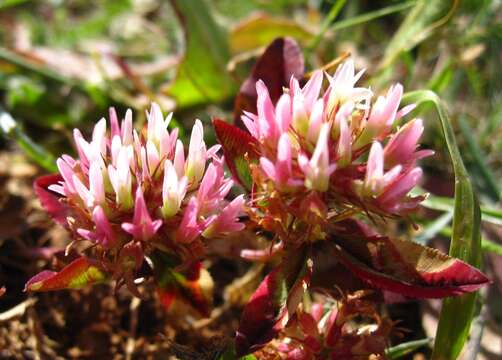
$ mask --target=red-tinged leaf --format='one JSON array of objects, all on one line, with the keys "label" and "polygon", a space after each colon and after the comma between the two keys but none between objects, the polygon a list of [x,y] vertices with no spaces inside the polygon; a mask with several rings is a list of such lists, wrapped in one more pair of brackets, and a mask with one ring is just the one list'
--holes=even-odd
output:
[{"label": "red-tinged leaf", "polygon": [[276,103],[283,92],[283,87],[288,87],[291,76],[301,79],[304,74],[304,59],[300,47],[294,39],[287,37],[275,39],[256,62],[249,77],[245,80],[235,101],[234,110],[234,115],[235,123],[240,126],[241,122],[240,118],[244,110],[249,112],[256,113],[256,105],[257,95],[255,85],[257,81],[261,79],[268,88],[271,98],[274,104]]},{"label": "red-tinged leaf", "polygon": [[336,254],[340,261],[357,276],[376,288],[415,298],[441,298],[475,291],[489,282],[488,278],[477,269],[457,259],[448,256],[435,249],[423,246],[417,243],[373,235],[364,225],[354,220],[349,220],[338,223],[337,232],[332,238],[336,244]]},{"label": "red-tinged leaf", "polygon": [[307,249],[291,249],[289,256],[285,256],[285,261],[266,276],[244,308],[236,335],[235,342],[237,355],[242,356],[256,351],[263,347],[281,331],[287,323],[301,301],[305,290],[309,284],[312,271],[311,261],[307,256]]},{"label": "red-tinged leaf", "polygon": [[236,180],[249,191],[251,191],[253,182],[251,175],[250,163],[258,160],[259,156],[256,139],[246,132],[233,125],[229,124],[224,121],[217,119],[213,119],[213,125],[218,139],[223,148],[227,165]]},{"label": "red-tinged leaf", "polygon": [[31,278],[25,285],[25,291],[47,291],[67,289],[78,289],[85,286],[101,282],[105,280],[107,276],[97,262],[85,257],[81,257],[73,261],[58,272],[45,270]]},{"label": "red-tinged leaf", "polygon": [[42,176],[35,180],[34,185],[34,189],[43,207],[54,220],[61,225],[66,226],[66,219],[68,210],[65,204],[60,201],[61,195],[58,194],[48,189],[50,185],[56,184],[64,179],[58,174],[54,174],[50,175]]},{"label": "red-tinged leaf", "polygon": [[210,282],[210,275],[202,266],[201,262],[195,262],[185,269],[181,271],[176,271],[173,259],[166,255],[157,252],[152,258],[154,265],[155,279],[157,286],[157,290],[161,303],[169,310],[174,301],[178,300],[190,306],[197,311],[203,316],[209,316],[212,303],[210,296],[204,290],[205,282]]}]

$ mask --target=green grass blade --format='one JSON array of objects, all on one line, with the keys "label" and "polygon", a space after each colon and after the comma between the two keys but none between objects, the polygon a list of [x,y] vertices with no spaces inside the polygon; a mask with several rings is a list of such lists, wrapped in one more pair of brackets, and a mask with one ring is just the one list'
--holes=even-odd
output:
[{"label": "green grass blade", "polygon": [[385,16],[405,10],[413,6],[417,2],[414,0],[406,2],[400,3],[382,8],[374,11],[369,12],[353,17],[339,21],[329,27],[331,31],[335,31],[348,28],[354,26],[362,24]]},{"label": "green grass blade", "polygon": [[11,116],[9,113],[5,112],[0,108],[0,130],[5,136],[15,141],[18,145],[26,154],[29,157],[39,165],[50,172],[57,172],[56,162],[53,156],[47,151],[35,142],[25,134],[15,120]]},{"label": "green grass blade", "polygon": [[500,199],[500,191],[495,176],[485,162],[486,156],[482,151],[473,135],[473,130],[463,116],[458,119],[460,129],[473,160],[472,165],[478,170],[477,172],[483,180],[485,184],[487,192],[490,197],[494,202],[498,202]]},{"label": "green grass blade", "polygon": [[386,356],[390,359],[397,359],[406,355],[421,347],[426,346],[431,346],[433,339],[428,338],[406,342],[387,349],[385,352]]},{"label": "green grass blade", "polygon": [[432,221],[424,227],[422,232],[416,236],[413,240],[425,246],[429,240],[433,238],[440,232],[442,228],[449,225],[453,217],[453,210],[446,212],[433,221]]},{"label": "green grass blade", "polygon": [[502,257],[502,245],[492,241],[488,239],[483,238],[481,243],[481,247],[483,252],[489,252],[497,255],[501,255]]},{"label": "green grass blade", "polygon": [[[481,240],[481,248],[483,253],[487,253],[485,252],[491,253],[502,256],[502,244],[497,243],[490,240],[482,237]],[[442,229],[441,228],[440,234],[446,237],[450,237],[452,233],[452,231],[451,227],[447,226]]]},{"label": "green grass blade", "polygon": [[346,2],[346,0],[336,0],[336,1],[331,8],[330,11],[322,23],[319,31],[308,47],[308,51],[314,50],[319,44],[323,37],[325,33],[329,28],[331,24],[339,14]]},{"label": "green grass blade", "polygon": [[409,50],[421,42],[431,34],[436,27],[442,25],[449,17],[452,8],[456,7],[457,1],[431,0],[419,0],[407,16],[387,46],[385,53],[379,68],[384,69],[398,58],[401,52]]},{"label": "green grass blade", "polygon": [[[440,211],[447,211],[445,212],[453,211],[454,207],[454,200],[453,198],[430,195],[421,205],[427,208]],[[502,210],[488,206],[483,205],[480,207],[481,213],[481,220],[495,225],[502,226]]]},{"label": "green grass blade", "polygon": [[[408,93],[403,97],[405,101],[419,104],[432,102],[436,107],[448,150],[451,158],[455,177],[455,195],[453,223],[449,254],[479,268],[481,257],[481,244],[480,229],[481,215],[478,202],[455,140],[454,133],[445,106],[435,93],[427,90]],[[461,351],[468,336],[475,308],[476,293],[472,293],[453,298],[446,298],[443,303],[436,335],[432,360],[449,360],[456,359]]]}]

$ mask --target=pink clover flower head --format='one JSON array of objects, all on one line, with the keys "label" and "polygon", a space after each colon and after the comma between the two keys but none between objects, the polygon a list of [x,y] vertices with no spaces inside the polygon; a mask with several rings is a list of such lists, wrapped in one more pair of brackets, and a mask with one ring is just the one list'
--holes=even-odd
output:
[{"label": "pink clover flower head", "polygon": [[[424,129],[422,120],[414,119],[400,126],[401,118],[413,110],[414,105],[400,106],[403,93],[402,84],[395,84],[384,94],[372,101],[373,93],[370,89],[356,85],[365,70],[356,73],[353,60],[349,60],[340,65],[333,76],[317,70],[302,87],[298,79],[292,77],[289,85],[274,106],[264,82],[256,82],[257,97],[257,114],[244,112],[242,119],[245,126],[257,143],[261,176],[254,180],[259,184],[263,181],[272,184],[275,189],[289,197],[303,197],[306,191],[317,192],[329,204],[333,199],[389,215],[402,214],[416,207],[423,197],[411,198],[408,194],[421,178],[422,171],[416,165],[417,160],[433,154],[431,150],[418,150],[420,138]],[[326,91],[322,91],[324,78],[328,79]]]},{"label": "pink clover flower head", "polygon": [[57,182],[50,184],[48,188],[66,210],[66,226],[77,240],[91,241],[112,258],[120,253],[125,243],[138,243],[146,255],[151,248],[157,247],[173,249],[186,248],[182,253],[201,257],[205,254],[190,250],[192,246],[200,250],[205,239],[243,229],[238,218],[244,205],[244,199],[239,197],[230,202],[226,199],[234,182],[224,174],[224,159],[218,155],[219,146],[207,149],[204,139],[204,130],[201,122],[197,119],[192,130],[188,151],[178,137],[178,131],[168,129],[173,114],[164,117],[158,104],[153,104],[147,115],[147,123],[141,131],[134,130],[132,122],[132,113],[129,109],[120,124],[115,110],[110,109],[110,128],[108,132],[106,120],[102,118],[93,129],[91,141],[87,141],[79,130],[74,131],[78,157],[63,155],[56,161],[61,176]]}]

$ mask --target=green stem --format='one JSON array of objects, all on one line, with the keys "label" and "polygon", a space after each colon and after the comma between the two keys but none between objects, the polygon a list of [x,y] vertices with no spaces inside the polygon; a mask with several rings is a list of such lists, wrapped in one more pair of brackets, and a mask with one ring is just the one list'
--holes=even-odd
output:
[{"label": "green stem", "polygon": [[333,6],[331,7],[330,11],[322,23],[319,31],[311,43],[307,48],[307,52],[310,52],[317,48],[325,33],[338,15],[342,9],[345,4],[346,0],[337,0]]},{"label": "green stem", "polygon": [[[434,92],[426,90],[407,93],[403,100],[409,102],[414,102],[418,105],[423,103],[432,102],[436,107],[446,143],[452,162],[455,178],[455,190],[454,213],[449,254],[479,268],[481,260],[481,241],[480,230],[481,214],[478,202],[455,140],[455,136],[444,104]],[[437,330],[432,358],[434,360],[449,360],[456,359],[461,351],[468,336],[475,308],[476,292],[456,297],[444,299]]]},{"label": "green stem", "polygon": [[6,112],[4,112],[0,107],[0,128],[7,137],[15,141],[18,145],[25,153],[29,157],[43,168],[50,172],[56,172],[57,170],[55,159],[52,154],[36,143],[27,135],[23,131],[14,119]]}]

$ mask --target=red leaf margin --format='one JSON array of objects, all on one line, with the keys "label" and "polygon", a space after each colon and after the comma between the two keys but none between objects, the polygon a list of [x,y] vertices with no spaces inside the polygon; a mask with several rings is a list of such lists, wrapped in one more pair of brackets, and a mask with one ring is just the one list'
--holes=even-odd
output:
[{"label": "red leaf margin", "polygon": [[61,202],[62,196],[48,189],[49,186],[64,180],[60,174],[52,174],[50,175],[45,175],[37,178],[34,182],[34,190],[41,203],[42,206],[53,219],[59,224],[65,226],[67,225],[66,221],[68,210],[67,206]]},{"label": "red leaf margin", "polygon": [[85,286],[101,282],[105,280],[107,276],[106,275],[97,262],[86,257],[79,257],[64,267],[58,272],[46,270],[41,272],[34,276],[26,283],[24,291],[31,291],[35,292],[40,291],[49,291],[67,289],[78,289]]},{"label": "red leaf margin", "polygon": [[[247,132],[242,130],[236,126],[229,124],[222,120],[218,119],[213,119],[213,124],[217,138],[223,149],[227,165],[233,176],[237,181],[249,191],[251,191],[252,184],[247,181],[247,179],[243,179],[243,174],[239,173],[237,161],[240,161],[242,164],[259,159],[258,143],[256,139]],[[248,174],[249,180],[251,176],[251,171],[248,167]]]},{"label": "red leaf margin", "polygon": [[[370,230],[365,224],[355,220],[346,220],[337,224],[339,232],[331,238],[335,244],[334,253],[341,263],[354,273],[359,278],[375,288],[411,298],[442,298],[476,291],[491,281],[478,269],[458,259],[453,258],[434,249],[413,242],[379,236]],[[424,258],[431,261],[420,264],[411,261],[419,258]]]}]

